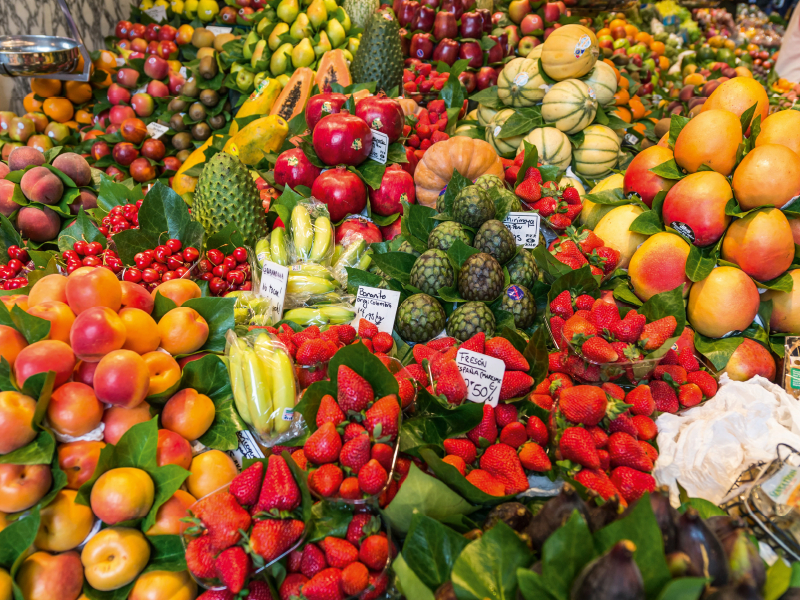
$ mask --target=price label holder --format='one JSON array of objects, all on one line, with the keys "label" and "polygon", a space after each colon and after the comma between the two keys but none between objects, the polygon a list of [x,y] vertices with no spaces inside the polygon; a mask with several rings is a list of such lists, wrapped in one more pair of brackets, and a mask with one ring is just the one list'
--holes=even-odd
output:
[{"label": "price label holder", "polygon": [[270,300],[270,316],[272,324],[280,321],[282,316],[289,271],[288,267],[279,265],[269,261],[264,263],[262,270],[259,295]]},{"label": "price label holder", "polygon": [[539,235],[541,222],[541,218],[538,213],[528,212],[510,212],[506,218],[504,224],[514,236],[517,245],[521,245],[527,249],[535,248],[539,242]]},{"label": "price label holder", "polygon": [[496,407],[498,403],[505,369],[505,365],[502,360],[465,349],[459,349],[456,358],[456,362],[467,385],[467,399],[476,403],[484,403]]},{"label": "price label holder", "polygon": [[382,164],[386,164],[388,156],[389,144],[389,139],[388,135],[374,129],[372,130],[373,140],[369,158],[370,158]]},{"label": "price label holder", "polygon": [[232,28],[228,27],[210,26],[205,28],[216,36],[232,32]]},{"label": "price label holder", "polygon": [[157,23],[161,23],[167,20],[167,15],[165,6],[155,6],[152,8],[142,11],[146,14]]},{"label": "price label holder", "polygon": [[149,136],[154,139],[158,139],[162,136],[168,131],[169,131],[169,127],[156,122],[152,122],[146,126],[147,131]]},{"label": "price label holder", "polygon": [[400,292],[372,287],[360,286],[358,290],[355,302],[356,316],[352,325],[357,329],[362,318],[376,325],[380,331],[391,334],[393,329],[396,315],[400,301]]},{"label": "price label holder", "polygon": [[226,453],[234,462],[239,470],[243,470],[243,463],[244,459],[262,458],[266,456],[250,431],[238,431],[236,434],[239,442],[238,447],[234,450],[227,451]]}]

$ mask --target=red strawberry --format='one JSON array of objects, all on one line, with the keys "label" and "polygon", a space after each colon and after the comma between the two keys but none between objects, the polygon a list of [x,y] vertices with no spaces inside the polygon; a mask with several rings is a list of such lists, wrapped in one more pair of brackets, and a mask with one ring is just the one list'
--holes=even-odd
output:
[{"label": "red strawberry", "polygon": [[328,567],[325,555],[321,549],[315,543],[308,543],[302,552],[300,570],[304,576],[310,579],[319,572]]},{"label": "red strawberry", "polygon": [[342,570],[341,579],[341,584],[342,590],[346,596],[353,596],[358,594],[365,590],[369,584],[369,572],[366,566],[360,562],[353,562]]},{"label": "red strawberry", "polygon": [[524,176],[524,180],[531,179],[535,180],[538,184],[542,184],[543,181],[542,176],[538,168],[531,166],[526,171]]},{"label": "red strawberry", "polygon": [[600,467],[599,457],[596,449],[594,440],[590,433],[585,429],[578,427],[570,427],[565,429],[563,434],[559,443],[559,449],[562,456],[565,459],[578,464],[584,467],[596,469]]},{"label": "red strawberry", "polygon": [[389,557],[389,543],[388,539],[385,535],[373,534],[364,539],[359,548],[358,559],[372,571],[382,570],[387,564]]},{"label": "red strawberry", "polygon": [[341,485],[339,488],[339,494],[341,498],[348,499],[358,499],[362,498],[362,493],[358,483],[357,477],[348,477],[342,481]]},{"label": "red strawberry", "polygon": [[650,460],[655,464],[658,458],[658,452],[654,446],[647,442],[643,440],[638,440],[638,443]]},{"label": "red strawberry", "polygon": [[458,345],[458,340],[452,337],[444,337],[429,341],[426,345],[429,348],[435,350],[439,352],[443,352],[449,349]]},{"label": "red strawberry", "polygon": [[700,370],[700,365],[691,348],[685,346],[678,356],[678,362],[688,373]]},{"label": "red strawberry", "polygon": [[544,394],[549,395],[549,391],[551,383],[550,379],[546,377],[543,381],[537,384],[533,391],[534,394]]},{"label": "red strawberry", "polygon": [[283,343],[288,353],[295,359],[297,349],[296,345],[292,342],[291,338],[291,334],[285,333],[281,333],[277,335],[282,344]]},{"label": "red strawberry", "polygon": [[556,199],[552,197],[545,197],[534,203],[529,205],[530,209],[538,211],[542,217],[548,217],[554,214],[557,208],[558,204]]},{"label": "red strawberry", "polygon": [[648,416],[652,415],[656,408],[651,391],[649,386],[645,385],[640,385],[627,393],[625,398],[625,402],[632,405],[630,410],[633,415],[639,415]]},{"label": "red strawberry", "polygon": [[369,577],[369,585],[372,587],[360,595],[359,600],[376,600],[385,597],[385,593],[389,583],[389,575],[385,570],[380,572],[376,571],[370,572]]},{"label": "red strawberry", "polygon": [[380,519],[368,513],[360,513],[354,515],[348,526],[347,530],[346,539],[355,546],[360,547],[362,539],[380,530]]},{"label": "red strawberry", "polygon": [[575,477],[575,480],[586,488],[594,491],[605,500],[607,500],[615,496],[620,496],[620,494],[606,473],[598,469],[587,469],[583,468]]},{"label": "red strawberry", "polygon": [[447,455],[441,460],[444,462],[456,468],[463,477],[466,473],[466,464],[464,460],[460,457],[455,455]]},{"label": "red strawberry", "polygon": [[307,460],[304,453],[302,448],[295,451],[291,454],[291,457],[297,465],[303,470],[307,470]]},{"label": "red strawberry", "polygon": [[291,573],[301,572],[303,550],[296,549],[291,551],[288,558],[287,571]]},{"label": "red strawberry", "polygon": [[553,373],[550,377],[551,381],[550,390],[550,394],[554,399],[558,399],[563,391],[573,386],[572,380],[568,375],[561,373]]},{"label": "red strawberry", "polygon": [[343,446],[339,458],[341,465],[348,468],[355,474],[370,460],[370,443],[369,436],[365,433],[347,442]]},{"label": "red strawberry", "polygon": [[581,310],[591,310],[596,298],[586,294],[583,294],[578,296],[575,300],[575,305],[576,309]]},{"label": "red strawberry", "polygon": [[559,401],[559,407],[565,418],[572,423],[590,426],[596,425],[605,417],[608,404],[606,394],[601,388],[587,385],[578,385],[562,391]]},{"label": "red strawberry", "polygon": [[248,593],[244,600],[275,600],[275,599],[269,586],[266,581],[260,580],[252,580],[247,585]]},{"label": "red strawberry", "polygon": [[572,299],[569,291],[565,290],[558,295],[549,305],[551,313],[566,320],[573,316],[574,313],[572,305]]},{"label": "red strawberry", "polygon": [[325,394],[321,399],[319,408],[316,417],[316,423],[317,427],[321,427],[325,423],[331,423],[336,426],[345,421],[346,417],[339,406],[331,395]]},{"label": "red strawberry", "polygon": [[674,414],[678,411],[679,405],[677,396],[673,388],[667,382],[654,380],[649,385],[656,409],[660,412],[666,412]]},{"label": "red strawberry", "polygon": [[489,495],[498,497],[505,495],[505,485],[489,473],[481,469],[473,469],[466,477],[467,480],[480,490]]},{"label": "red strawberry", "polygon": [[343,600],[344,597],[341,588],[341,570],[334,568],[327,568],[317,574],[302,586],[302,597],[308,600]]},{"label": "red strawberry", "polygon": [[345,426],[343,436],[343,442],[345,443],[364,433],[366,433],[366,429],[359,423],[350,423]]},{"label": "red strawberry", "polygon": [[243,588],[251,567],[250,558],[241,546],[232,546],[221,553],[216,559],[215,564],[215,568],[217,576],[223,585],[228,588],[231,593],[238,594]]},{"label": "red strawberry", "polygon": [[362,318],[358,325],[358,333],[359,337],[363,338],[370,339],[374,338],[379,332],[377,326],[371,322],[367,320]]},{"label": "red strawberry", "polygon": [[254,514],[261,511],[268,512],[273,510],[282,511],[291,511],[299,506],[301,499],[299,488],[286,462],[281,456],[271,455],[268,460],[268,465],[261,492],[257,505],[253,510]]},{"label": "red strawberry", "polygon": [[302,521],[291,519],[281,520],[267,519],[257,522],[254,526],[250,538],[250,544],[253,551],[264,559],[268,563],[273,561],[285,553],[300,537],[303,533],[305,525]]},{"label": "red strawberry", "polygon": [[650,417],[642,415],[637,415],[631,418],[636,427],[638,435],[637,436],[639,440],[649,441],[653,439],[657,436],[658,430],[656,424]]},{"label": "red strawberry", "polygon": [[588,337],[594,336],[598,333],[597,329],[592,323],[580,316],[574,315],[565,322],[563,329],[563,338],[570,342],[571,342],[574,336],[581,335]]},{"label": "red strawberry", "polygon": [[378,461],[388,473],[391,469],[394,456],[394,448],[386,444],[378,443],[372,446],[370,454],[370,457]]},{"label": "red strawberry", "polygon": [[480,467],[492,475],[504,484],[506,495],[520,493],[528,489],[528,482],[521,464],[520,459],[513,447],[499,442],[488,447],[480,459]]},{"label": "red strawberry", "polygon": [[[555,229],[560,230],[564,230],[572,224],[572,218],[569,217],[568,214],[558,213],[553,215],[549,218],[549,222],[551,226]],[[575,212],[580,212],[580,207],[574,207],[578,210]]]},{"label": "red strawberry", "polygon": [[405,366],[405,371],[416,381],[422,385],[427,386],[429,382],[427,374],[422,366],[418,364],[413,363]]},{"label": "red strawberry", "polygon": [[519,454],[520,461],[523,467],[528,470],[538,472],[546,472],[552,470],[552,465],[550,460],[543,448],[538,444],[534,442],[527,442],[521,448]]},{"label": "red strawberry", "polygon": [[690,408],[701,403],[703,399],[703,395],[702,391],[698,385],[693,383],[689,383],[680,386],[678,393],[678,399],[681,406],[685,408]]},{"label": "red strawberry", "polygon": [[441,353],[425,345],[421,344],[416,344],[412,349],[412,353],[417,364],[423,365],[423,361],[426,360],[431,361],[435,357],[440,355]]},{"label": "red strawberry", "polygon": [[524,357],[509,340],[501,337],[495,337],[485,342],[485,354],[492,357],[501,359],[504,363],[507,371],[528,371],[530,367],[528,362]]},{"label": "red strawberry", "polygon": [[616,304],[608,302],[602,299],[597,299],[594,303],[590,311],[591,315],[589,320],[596,326],[598,330],[607,329],[611,329],[613,325],[621,320]]},{"label": "red strawberry", "polygon": [[652,351],[658,349],[668,339],[673,335],[677,326],[677,322],[674,316],[670,315],[645,325],[639,339],[645,351]]},{"label": "red strawberry", "polygon": [[618,400],[623,401],[625,397],[625,392],[619,385],[609,382],[604,382],[600,387],[609,395],[613,398]]},{"label": "red strawberry", "polygon": [[326,536],[319,544],[325,555],[328,566],[341,569],[358,560],[359,553],[357,548],[345,539],[331,536]]},{"label": "red strawberry", "polygon": [[659,364],[654,371],[653,378],[659,380],[664,379],[664,375],[667,374],[671,377],[673,383],[680,385],[687,382],[687,374],[685,369],[678,365],[663,365]]},{"label": "red strawberry", "polygon": [[349,411],[359,412],[365,409],[369,403],[374,399],[374,393],[370,384],[362,377],[350,368],[345,365],[340,365],[337,374],[338,391],[337,398],[339,404],[342,410],[346,413]]},{"label": "red strawberry", "polygon": [[312,339],[316,339],[320,337],[320,331],[317,326],[313,325],[308,327],[301,332],[293,333],[291,336],[291,340],[294,345],[299,348],[305,341]]},{"label": "red strawberry", "polygon": [[612,434],[609,439],[608,446],[612,467],[625,466],[633,468],[642,471],[648,472],[652,471],[653,466],[652,462],[646,455],[639,445],[635,438],[627,433],[618,432]]},{"label": "red strawberry", "polygon": [[688,382],[696,384],[701,390],[705,398],[708,399],[715,396],[718,388],[717,382],[712,375],[705,371],[696,371],[694,372],[688,373],[687,378]]},{"label": "red strawberry", "polygon": [[635,425],[631,419],[630,415],[626,412],[616,416],[614,419],[609,421],[608,426],[608,432],[611,434],[618,432],[626,433],[634,437],[636,437],[638,433]]},{"label": "red strawberry", "polygon": [[527,441],[528,437],[525,427],[522,423],[518,422],[508,423],[501,431],[499,438],[500,443],[509,445],[514,448],[518,448]]},{"label": "red strawberry", "polygon": [[309,339],[304,342],[298,347],[295,359],[298,364],[308,366],[315,365],[319,363],[330,361],[337,348],[331,346],[331,342],[321,339]]},{"label": "red strawberry", "polygon": [[528,419],[526,427],[526,432],[529,438],[538,444],[542,446],[546,445],[549,440],[549,433],[547,427],[541,419],[535,415],[531,415]]},{"label": "red strawberry", "polygon": [[216,577],[216,572],[214,564],[214,558],[216,551],[211,541],[210,536],[206,534],[190,540],[186,548],[185,557],[188,569],[197,577],[204,579]]},{"label": "red strawberry", "polygon": [[580,195],[578,191],[575,187],[571,186],[567,186],[561,193],[562,198],[570,205],[581,205],[581,199]]},{"label": "red strawberry", "polygon": [[392,335],[386,332],[380,332],[372,338],[372,341],[375,352],[389,352],[393,346],[394,342]]},{"label": "red strawberry", "polygon": [[377,460],[372,459],[358,472],[358,480],[361,490],[368,495],[375,495],[381,492],[388,480],[388,473]]},{"label": "red strawberry", "polygon": [[454,347],[438,355],[431,359],[431,374],[436,381],[439,378],[445,365],[456,360],[458,349]]},{"label": "red strawberry", "polygon": [[346,345],[350,344],[355,338],[357,334],[355,328],[348,324],[342,324],[334,326],[337,334],[339,338],[340,342]]},{"label": "red strawberry", "polygon": [[353,343],[355,344],[359,343],[362,344],[367,348],[370,353],[374,353],[374,350],[371,339],[362,338],[364,339],[358,340],[357,341]]},{"label": "red strawberry", "polygon": [[593,426],[585,428],[591,435],[595,442],[595,446],[598,450],[606,447],[608,440],[608,435],[601,427],[597,426]]},{"label": "red strawberry", "polygon": [[494,409],[496,423],[498,428],[501,429],[509,424],[518,421],[518,411],[516,406],[512,404],[500,403]]},{"label": "red strawberry", "polygon": [[610,328],[610,332],[618,341],[628,343],[636,343],[641,335],[646,322],[646,317],[643,315],[636,315],[632,318],[628,318],[631,310],[625,318],[617,322]]},{"label": "red strawberry", "polygon": [[414,401],[416,392],[414,385],[411,379],[406,377],[404,373],[396,373],[395,377],[398,383],[399,394],[402,408],[406,408]]},{"label": "red strawberry", "polygon": [[[569,355],[565,350],[561,352],[556,352],[548,354],[548,369],[549,373],[566,373],[566,365]],[[562,338],[561,340],[561,346],[565,346]]]},{"label": "red strawberry", "polygon": [[472,464],[476,460],[477,454],[477,450],[472,441],[462,438],[453,438],[449,439],[445,439],[443,443],[446,453],[452,455],[459,456],[464,460],[466,464]]},{"label": "red strawberry", "polygon": [[515,194],[528,204],[532,204],[541,199],[541,188],[534,178],[523,180],[515,190]]},{"label": "red strawberry", "polygon": [[303,574],[289,574],[284,580],[279,589],[280,600],[290,600],[301,597],[301,590],[303,586],[309,580]]},{"label": "red strawberry", "polygon": [[327,379],[327,369],[322,364],[315,367],[303,368],[298,369],[298,378],[301,389],[305,389],[315,382],[325,380]]},{"label": "red strawberry", "polygon": [[467,385],[455,361],[451,360],[442,367],[441,371],[436,379],[436,391],[438,395],[443,395],[449,404],[456,405],[460,405],[467,397]]},{"label": "red strawberry", "polygon": [[229,590],[225,589],[220,589],[218,590],[207,590],[205,591],[197,597],[197,600],[234,600],[234,595]]},{"label": "red strawberry", "polygon": [[469,350],[483,354],[485,350],[485,332],[479,332],[461,344],[459,347],[465,349]]},{"label": "red strawberry", "polygon": [[563,318],[556,316],[552,316],[549,321],[550,327],[554,340],[562,340],[563,328],[565,321]]},{"label": "red strawberry", "polygon": [[599,265],[605,275],[613,272],[619,263],[621,253],[617,250],[609,246],[604,246],[594,250],[592,255],[596,255],[599,259]]},{"label": "red strawberry", "polygon": [[598,455],[600,459],[600,470],[607,472],[610,470],[610,456],[607,450],[603,449],[598,449]]},{"label": "red strawberry", "polygon": [[581,347],[581,351],[587,359],[593,362],[603,364],[617,361],[619,357],[617,353],[607,341],[600,337],[596,336],[590,338],[583,343]]},{"label": "red strawberry", "polygon": [[482,421],[473,429],[466,434],[470,441],[476,446],[485,447],[496,442],[498,433],[494,414],[494,410],[492,406],[488,404],[484,404]]},{"label": "red strawberry", "polygon": [[534,383],[534,379],[526,373],[522,371],[506,371],[504,374],[499,397],[500,401],[502,401],[522,396],[529,392]]},{"label": "red strawberry", "polygon": [[329,463],[321,466],[320,468],[313,471],[309,476],[309,488],[321,496],[326,498],[333,496],[337,492],[343,481],[343,475],[342,471],[337,465]]},{"label": "red strawberry", "polygon": [[234,496],[226,491],[221,491],[205,498],[198,502],[194,509],[195,515],[202,521],[206,528],[212,545],[218,550],[223,550],[239,542],[241,538],[240,530],[247,531],[251,523],[251,518],[247,511],[239,504]]},{"label": "red strawberry", "polygon": [[378,400],[366,411],[365,416],[364,425],[374,440],[383,442],[394,440],[398,434],[399,428],[399,417],[401,409],[399,402],[396,396],[392,394],[384,397]]},{"label": "red strawberry", "polygon": [[253,506],[258,499],[260,489],[263,476],[264,466],[262,462],[255,462],[243,471],[232,480],[228,491],[235,497],[239,504],[246,506]]},{"label": "red strawberry", "polygon": [[338,334],[335,329],[330,328],[320,333],[320,339],[322,339],[331,342],[338,349],[342,345]]},{"label": "red strawberry", "polygon": [[611,480],[614,485],[619,491],[623,498],[629,503],[636,501],[646,492],[654,492],[656,485],[655,479],[650,475],[628,467],[622,466],[614,469],[611,474]]},{"label": "red strawberry", "polygon": [[316,465],[320,465],[337,461],[342,447],[342,440],[334,424],[330,422],[325,422],[306,440],[303,450],[307,460]]},{"label": "red strawberry", "polygon": [[658,364],[662,366],[671,365],[678,365],[678,355],[674,349],[669,348],[662,358]]}]

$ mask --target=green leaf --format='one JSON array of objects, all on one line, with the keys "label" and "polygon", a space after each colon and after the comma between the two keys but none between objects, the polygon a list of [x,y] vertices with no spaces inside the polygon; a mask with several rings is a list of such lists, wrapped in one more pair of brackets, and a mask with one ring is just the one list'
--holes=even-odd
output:
[{"label": "green leaf", "polygon": [[132,189],[122,184],[117,182],[106,175],[102,173],[98,196],[98,207],[102,209],[106,212],[110,212],[113,207],[133,203],[144,198],[140,185]]},{"label": "green leaf", "polygon": [[752,118],[756,110],[758,102],[757,102],[743,112],[740,117],[741,126],[743,136],[747,130],[750,126]]},{"label": "green leaf", "polygon": [[17,560],[33,543],[38,531],[40,523],[40,515],[38,510],[34,510],[31,514],[17,520],[10,524],[0,531],[0,566],[10,571]]},{"label": "green leaf", "polygon": [[[226,254],[230,254],[236,247],[244,246],[245,242],[236,223],[231,222],[218,232],[210,236],[206,240],[206,249],[223,249]],[[291,188],[286,188],[292,193]]]},{"label": "green leaf", "polygon": [[39,432],[32,442],[23,447],[4,455],[0,456],[0,464],[23,464],[27,465],[40,464],[50,464],[55,450],[55,440],[49,431],[44,430]]},{"label": "green leaf", "polygon": [[151,545],[151,553],[149,562],[144,572],[156,570],[175,572],[185,570],[187,567],[185,559],[185,551],[179,535],[154,535],[147,538]]},{"label": "green leaf", "polygon": [[523,353],[530,366],[529,376],[533,377],[536,385],[542,382],[547,377],[549,369],[549,362],[547,344],[550,337],[544,326],[539,326],[532,333]]},{"label": "green leaf", "polygon": [[674,180],[681,179],[686,176],[681,170],[674,159],[671,159],[650,169],[651,172],[664,178]]},{"label": "green leaf", "polygon": [[330,502],[318,502],[312,506],[311,514],[311,518],[306,539],[307,542],[312,543],[320,541],[329,536],[342,538],[346,536],[347,530],[353,516],[353,511],[352,506],[344,503]]},{"label": "green leaf", "polygon": [[450,247],[447,252],[447,254],[456,270],[460,269],[466,259],[479,252],[476,248],[467,245],[458,238]]},{"label": "green leaf", "polygon": [[410,283],[410,272],[416,260],[416,256],[403,252],[388,252],[383,254],[373,254],[372,259],[376,266],[382,270],[387,276],[395,278],[404,284]]},{"label": "green leaf", "polygon": [[58,236],[58,246],[60,251],[72,250],[75,242],[81,240],[88,242],[99,242],[105,249],[107,246],[107,239],[98,229],[94,223],[81,208],[77,217],[70,226],[63,229]]},{"label": "green leaf", "polygon": [[155,488],[155,494],[153,504],[141,527],[146,532],[155,522],[158,509],[177,491],[185,480],[192,473],[175,464],[170,464],[160,467],[146,469],[148,473],[153,481]]},{"label": "green leaf", "polygon": [[392,564],[392,568],[396,577],[396,584],[403,596],[407,598],[414,598],[414,600],[436,600],[432,591],[424,585],[415,572],[408,566],[402,553],[399,553]]},{"label": "green leaf", "polygon": [[474,184],[457,170],[453,168],[453,174],[450,181],[445,188],[443,201],[446,214],[447,213],[452,213],[452,205],[455,198],[462,189]]},{"label": "green leaf", "polygon": [[76,503],[89,506],[91,490],[95,482],[100,476],[111,468],[114,460],[115,446],[108,444],[101,449],[100,455],[94,471],[92,475],[79,489],[76,499]]},{"label": "green leaf", "polygon": [[432,449],[423,449],[418,452],[428,465],[430,469],[437,478],[447,484],[456,491],[465,499],[472,504],[477,505],[493,506],[513,499],[513,496],[493,496],[486,493],[475,486],[453,466],[442,461]]},{"label": "green leaf", "polygon": [[29,344],[42,340],[48,337],[50,331],[51,325],[50,321],[27,313],[15,304],[10,311],[10,316],[14,323],[15,327],[25,338]]},{"label": "green leaf", "polygon": [[549,252],[544,244],[540,244],[530,252],[536,262],[540,270],[547,274],[550,280],[555,280],[564,275],[572,271],[570,267],[557,259]]},{"label": "green leaf", "polygon": [[543,579],[552,595],[561,600],[568,600],[570,596],[570,589],[573,581],[584,567],[595,557],[591,533],[582,515],[576,510],[572,514],[567,522],[550,536],[545,543],[542,550],[543,564]]},{"label": "green leaf", "polygon": [[368,159],[354,169],[371,189],[376,190],[380,188],[386,165],[371,159]]},{"label": "green leaf", "polygon": [[571,270],[554,281],[548,295],[548,304],[561,293],[566,290],[570,290],[571,293],[578,295],[582,293],[586,293],[596,297],[599,289],[597,281],[591,272],[588,264],[576,270]]},{"label": "green leaf", "polygon": [[469,99],[494,110],[498,110],[504,106],[498,97],[498,86],[492,86],[476,93],[469,97]]},{"label": "green leaf", "polygon": [[743,337],[730,337],[722,339],[715,339],[706,337],[695,331],[695,348],[712,363],[715,369],[720,370],[726,366],[733,353],[743,341]]},{"label": "green leaf", "polygon": [[429,588],[435,590],[450,579],[450,574],[455,560],[468,543],[466,539],[450,528],[427,516],[418,514],[413,516],[403,547],[403,554],[408,565],[414,572],[423,584]]},{"label": "green leaf", "polygon": [[156,453],[158,434],[157,417],[148,421],[136,424],[123,434],[114,449],[114,467],[130,467],[150,471],[156,469]]},{"label": "green leaf", "polygon": [[709,275],[716,265],[723,238],[720,238],[716,244],[700,248],[690,242],[690,251],[687,260],[685,270],[687,277],[694,282],[702,281]]},{"label": "green leaf", "polygon": [[225,348],[225,335],[228,329],[233,329],[235,325],[234,310],[235,298],[203,297],[189,299],[181,306],[195,309],[206,321],[209,328],[209,335],[205,343],[199,351],[222,353]]},{"label": "green leaf", "polygon": [[682,293],[683,286],[680,285],[674,289],[666,292],[662,292],[653,296],[639,308],[639,313],[644,314],[649,322],[669,316],[675,317],[677,324],[675,331],[672,337],[665,341],[660,348],[649,353],[648,357],[654,358],[662,356],[672,345],[681,334],[686,324],[686,316]]},{"label": "green leaf", "polygon": [[706,583],[705,578],[690,577],[671,580],[664,588],[658,597],[658,600],[698,600],[701,596],[704,590]]},{"label": "green leaf", "polygon": [[793,289],[793,278],[789,272],[785,272],[785,273],[767,282],[760,282],[756,281],[756,283],[759,288],[768,289],[785,292],[791,292]]},{"label": "green leaf", "polygon": [[583,198],[597,204],[612,206],[618,206],[632,203],[633,201],[623,193],[623,188],[614,188],[602,191],[602,192],[586,194]]},{"label": "green leaf", "polygon": [[154,307],[151,316],[157,322],[169,311],[177,308],[177,304],[173,300],[162,295],[160,291],[157,291],[154,301]]},{"label": "green leaf", "polygon": [[519,590],[524,600],[555,600],[555,598],[550,592],[542,576],[529,569],[517,568],[517,575]]},{"label": "green leaf", "polygon": [[13,225],[5,216],[0,215],[0,247],[2,251],[4,262],[7,262],[7,250],[10,246],[15,245],[22,247],[24,244],[22,238]]},{"label": "green leaf", "polygon": [[629,227],[629,231],[643,234],[649,236],[664,231],[664,227],[658,214],[651,210],[643,213],[636,217]]},{"label": "green leaf", "polygon": [[670,147],[674,147],[677,138],[681,131],[690,120],[690,118],[675,114],[673,114],[670,119],[669,142]]},{"label": "green leaf", "polygon": [[778,600],[789,588],[792,578],[793,568],[786,564],[782,558],[779,558],[767,571],[767,577],[763,592],[764,600]]},{"label": "green leaf", "polygon": [[339,350],[330,361],[328,365],[328,375],[332,383],[336,386],[338,379],[338,370],[341,365],[346,365],[369,382],[373,389],[376,399],[392,394],[398,394],[399,390],[397,380],[381,361],[368,350],[364,344],[355,344]]},{"label": "green leaf", "polygon": [[544,126],[544,121],[541,114],[541,109],[538,105],[530,108],[519,108],[504,122],[500,132],[496,137],[504,139],[526,134],[534,129],[539,128]]},{"label": "green leaf", "polygon": [[88,582],[84,581],[83,592],[89,600],[126,600],[128,597],[135,583],[135,580],[122,587],[111,591],[99,591],[90,586]]},{"label": "green leaf", "polygon": [[693,508],[697,510],[701,518],[706,519],[715,516],[725,516],[727,513],[715,504],[707,500],[700,498],[691,498],[683,503],[679,509],[681,515],[688,508]]},{"label": "green leaf", "polygon": [[404,223],[410,235],[415,237],[425,243],[425,251],[427,247],[428,236],[435,227],[438,224],[430,218],[436,214],[435,209],[417,204],[413,204],[403,203],[404,211],[403,215]]},{"label": "green leaf", "polygon": [[186,204],[180,196],[170,188],[159,181],[148,192],[139,210],[138,215],[140,230],[156,235],[160,244],[165,243],[167,239],[178,239],[182,242],[184,247],[202,248],[203,240],[205,233],[202,226],[191,218]]},{"label": "green leaf", "polygon": [[530,167],[538,167],[538,148],[534,145],[523,139],[524,160],[518,172],[516,181],[514,187],[516,189],[524,179],[525,174]]},{"label": "green leaf", "polygon": [[533,558],[527,546],[509,526],[500,522],[478,539],[470,543],[463,551],[454,564],[452,576],[453,587],[459,600],[512,600],[516,598],[517,590],[517,569],[528,566]]},{"label": "green leaf", "polygon": [[128,229],[120,232],[114,235],[114,241],[117,247],[117,253],[124,264],[134,264],[134,258],[137,253],[154,248],[162,241],[166,242],[166,239],[160,240],[158,236],[139,229]]}]

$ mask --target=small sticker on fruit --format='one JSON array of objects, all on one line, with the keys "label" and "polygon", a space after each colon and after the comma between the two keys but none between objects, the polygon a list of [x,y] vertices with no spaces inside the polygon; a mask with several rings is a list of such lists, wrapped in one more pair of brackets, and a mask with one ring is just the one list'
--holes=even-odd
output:
[{"label": "small sticker on fruit", "polygon": [[513,83],[518,86],[524,86],[528,83],[529,79],[529,75],[524,72],[520,73],[514,78]]},{"label": "small sticker on fruit", "polygon": [[332,106],[330,102],[327,101],[322,103],[322,112],[328,113],[332,113]]},{"label": "small sticker on fruit", "polygon": [[695,235],[692,229],[688,224],[682,222],[674,221],[670,224],[670,228],[671,227],[687,238],[694,244],[695,239]]},{"label": "small sticker on fruit", "polygon": [[408,200],[408,195],[405,193],[401,193],[400,200],[402,202],[407,202]]},{"label": "small sticker on fruit", "polygon": [[379,130],[381,129],[383,125],[381,120],[379,119],[381,118],[376,118],[372,121],[371,126],[371,128],[374,129]]},{"label": "small sticker on fruit", "polygon": [[576,59],[581,58],[585,51],[591,47],[591,40],[589,36],[584,34],[578,41],[574,49],[574,55]]},{"label": "small sticker on fruit", "polygon": [[499,125],[497,125],[494,130],[493,134],[496,138],[500,136],[500,131],[501,133],[502,127]]},{"label": "small sticker on fruit", "polygon": [[506,293],[509,298],[513,300],[521,300],[524,296],[524,292],[518,285],[512,285],[507,288]]},{"label": "small sticker on fruit", "polygon": [[287,159],[288,166],[297,166],[299,163],[298,157],[292,156]]},{"label": "small sticker on fruit", "polygon": [[357,138],[353,140],[352,144],[352,148],[355,150],[360,150],[362,147],[362,142],[360,138]]}]

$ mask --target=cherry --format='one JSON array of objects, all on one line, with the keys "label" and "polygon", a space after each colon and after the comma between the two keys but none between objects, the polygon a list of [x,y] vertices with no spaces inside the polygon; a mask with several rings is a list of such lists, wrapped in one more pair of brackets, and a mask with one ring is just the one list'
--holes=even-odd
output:
[{"label": "cherry", "polygon": [[93,256],[97,256],[103,252],[103,248],[100,242],[94,241],[86,244],[85,254]]},{"label": "cherry", "polygon": [[238,247],[233,251],[232,255],[238,263],[243,263],[247,261],[247,250],[243,247]]},{"label": "cherry", "polygon": [[203,273],[210,272],[213,268],[214,265],[208,260],[207,259],[199,260],[198,267],[201,273]]},{"label": "cherry", "polygon": [[80,255],[85,255],[87,252],[87,242],[82,240],[78,240],[73,244],[73,248],[76,253]]},{"label": "cherry", "polygon": [[14,274],[18,273],[23,267],[22,262],[17,259],[13,258],[8,261],[7,267],[12,270],[13,270]]},{"label": "cherry", "polygon": [[134,261],[136,265],[139,269],[144,269],[150,266],[152,262],[152,258],[143,252],[139,252],[134,257]]},{"label": "cherry", "polygon": [[147,283],[153,283],[159,280],[161,276],[159,272],[152,268],[147,268],[142,271],[142,279]]},{"label": "cherry", "polygon": [[213,273],[209,272],[204,272],[206,273],[201,274],[199,278],[201,280],[205,281],[209,281],[213,279],[214,277]]},{"label": "cherry", "polygon": [[184,278],[184,277],[189,271],[188,267],[182,266],[181,266],[176,269],[175,268],[175,272],[180,278]]},{"label": "cherry", "polygon": [[123,276],[123,280],[135,283],[139,283],[143,277],[143,272],[136,268],[130,268],[125,271]]},{"label": "cherry", "polygon": [[208,260],[214,265],[219,265],[224,261],[224,256],[222,252],[217,249],[208,250],[207,255]]},{"label": "cherry", "polygon": [[214,267],[212,271],[215,276],[220,277],[224,277],[228,273],[230,269],[225,264],[221,264]]},{"label": "cherry", "polygon": [[230,269],[234,269],[237,267],[238,263],[236,259],[233,255],[230,255],[225,257],[222,264],[226,266]]},{"label": "cherry", "polygon": [[234,284],[240,285],[244,283],[245,277],[244,272],[237,270],[233,270],[228,272],[225,277],[228,282]]},{"label": "cherry", "polygon": [[102,265],[102,261],[99,257],[95,256],[87,256],[83,258],[82,263],[85,266],[98,266]]},{"label": "cherry", "polygon": [[168,271],[169,269],[164,264],[156,262],[152,266],[152,268],[162,275]]},{"label": "cherry", "polygon": [[172,252],[166,245],[160,245],[155,248],[154,253],[155,260],[161,263],[166,263],[169,256],[171,256]]},{"label": "cherry", "polygon": [[209,284],[209,288],[212,294],[216,295],[220,295],[229,288],[228,283],[220,277],[216,277],[211,280]]},{"label": "cherry", "polygon": [[183,256],[185,261],[189,262],[193,262],[199,258],[199,252],[197,248],[192,247],[188,247],[183,250]]},{"label": "cherry", "polygon": [[184,266],[182,261],[174,256],[167,257],[167,264],[166,262],[168,268],[173,271],[179,267]]},{"label": "cherry", "polygon": [[178,278],[177,274],[173,271],[168,271],[162,275],[162,282],[167,281]]},{"label": "cherry", "polygon": [[171,239],[167,240],[166,245],[170,248],[173,253],[180,251],[182,247],[182,242],[181,244],[180,240],[174,239]]}]

